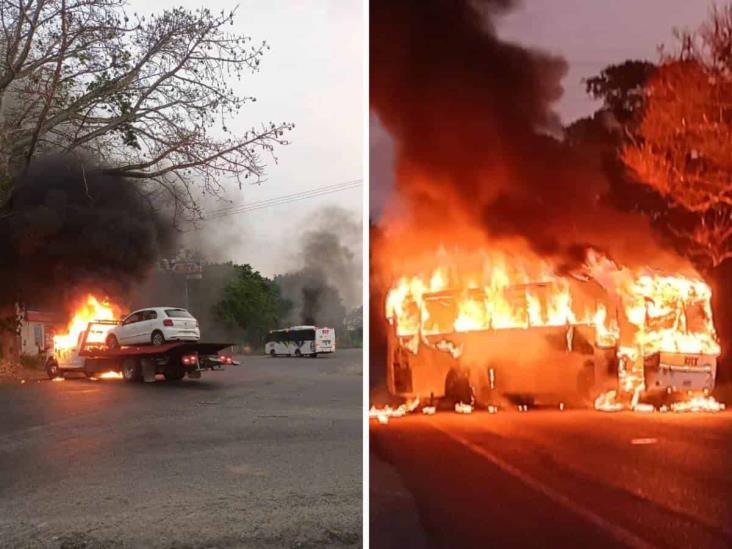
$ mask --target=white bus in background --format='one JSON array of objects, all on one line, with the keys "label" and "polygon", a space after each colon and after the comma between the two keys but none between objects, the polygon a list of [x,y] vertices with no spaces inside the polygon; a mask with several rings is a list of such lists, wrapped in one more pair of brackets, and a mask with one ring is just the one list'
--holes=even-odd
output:
[{"label": "white bus in background", "polygon": [[335,330],[331,328],[310,326],[295,326],[289,328],[269,331],[265,346],[265,353],[271,356],[304,356],[315,357],[319,354],[335,352]]}]

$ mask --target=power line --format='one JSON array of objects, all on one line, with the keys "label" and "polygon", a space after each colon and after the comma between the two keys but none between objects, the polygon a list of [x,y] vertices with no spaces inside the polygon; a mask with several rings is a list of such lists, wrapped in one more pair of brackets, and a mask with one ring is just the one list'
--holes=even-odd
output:
[{"label": "power line", "polygon": [[[236,204],[225,208],[214,210],[208,215],[203,217],[202,221],[208,221],[258,210],[290,203],[356,188],[361,187],[363,179],[358,179],[319,187],[305,191],[294,193],[256,202]],[[198,230],[198,227],[187,230],[183,232],[189,232]]]},{"label": "power line", "polygon": [[261,205],[272,202],[277,202],[284,199],[295,198],[311,194],[324,192],[333,190],[333,192],[356,187],[361,185],[363,179],[356,179],[318,187],[308,190],[273,198],[255,202],[243,202],[208,211],[208,217],[213,217],[228,212],[244,208],[248,208]]},{"label": "power line", "polygon": [[361,179],[320,187],[313,189],[260,201],[248,203],[242,203],[217,210],[212,210],[204,219],[206,220],[218,218],[278,205],[350,189],[360,187],[363,181]]}]

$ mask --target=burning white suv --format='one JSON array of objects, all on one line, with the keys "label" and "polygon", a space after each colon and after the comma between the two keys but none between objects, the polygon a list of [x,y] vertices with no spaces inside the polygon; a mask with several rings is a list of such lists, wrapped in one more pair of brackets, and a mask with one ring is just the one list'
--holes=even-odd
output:
[{"label": "burning white suv", "polygon": [[201,338],[197,320],[185,309],[173,307],[156,307],[133,311],[116,326],[109,330],[106,340],[107,346],[112,349],[125,345],[142,345],[146,344],[161,345],[168,341],[197,341]]}]

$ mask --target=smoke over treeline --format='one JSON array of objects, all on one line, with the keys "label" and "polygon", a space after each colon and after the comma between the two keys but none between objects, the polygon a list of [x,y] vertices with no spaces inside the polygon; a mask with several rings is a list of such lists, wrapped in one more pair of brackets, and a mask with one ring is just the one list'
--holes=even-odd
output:
[{"label": "smoke over treeline", "polygon": [[371,4],[371,107],[395,140],[397,148],[397,192],[408,208],[386,213],[388,218],[410,216],[409,225],[422,231],[441,224],[444,243],[454,244],[454,233],[443,228],[462,222],[481,227],[492,239],[523,237],[536,252],[562,262],[582,260],[586,246],[596,246],[627,264],[661,251],[646,221],[639,215],[617,211],[607,198],[609,188],[599,158],[571,148],[555,137],[560,130],[559,120],[550,107],[562,95],[561,80],[568,70],[564,59],[501,40],[496,33],[496,19],[517,3],[511,0],[374,0]]},{"label": "smoke over treeline", "polygon": [[291,302],[292,306],[288,321],[297,324],[340,326],[347,312],[359,306],[362,300],[362,263],[361,254],[362,238],[360,221],[350,212],[338,207],[328,207],[318,212],[316,223],[309,227],[302,227],[297,260],[299,265],[293,270],[275,278],[284,298]]},{"label": "smoke over treeline", "polygon": [[164,249],[171,245],[173,240],[172,226],[144,195],[139,185],[121,177],[102,175],[94,164],[82,158],[68,156],[35,160],[26,173],[14,180],[13,188],[0,213],[0,301],[9,302],[18,301],[36,306],[63,307],[81,291],[95,291],[123,301],[129,289],[146,275]]}]

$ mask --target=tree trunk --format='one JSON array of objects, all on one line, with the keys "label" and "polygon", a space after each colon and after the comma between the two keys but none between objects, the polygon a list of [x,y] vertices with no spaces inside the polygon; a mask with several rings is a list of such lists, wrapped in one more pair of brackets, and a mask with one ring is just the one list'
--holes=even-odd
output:
[{"label": "tree trunk", "polygon": [[15,303],[0,303],[0,362],[12,363],[15,364],[19,362],[20,358],[20,350],[19,339],[17,329],[17,311]]},{"label": "tree trunk", "polygon": [[709,281],[713,291],[712,300],[712,309],[714,317],[714,322],[721,345],[721,354],[718,361],[717,380],[718,385],[732,383],[732,260],[727,260],[708,273]]}]

